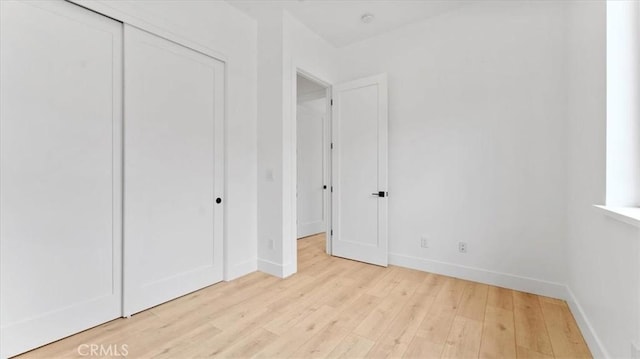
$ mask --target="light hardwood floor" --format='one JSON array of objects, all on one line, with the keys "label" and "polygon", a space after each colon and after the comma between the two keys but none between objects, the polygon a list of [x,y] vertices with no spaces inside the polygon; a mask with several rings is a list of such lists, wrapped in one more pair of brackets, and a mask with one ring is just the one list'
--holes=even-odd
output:
[{"label": "light hardwood floor", "polygon": [[[591,356],[567,304],[563,301],[433,274],[396,267],[384,268],[329,256],[324,253],[324,235],[319,235],[298,240],[298,274],[283,280],[257,272],[233,281],[214,285],[125,319],[118,319],[25,354],[23,358],[79,357],[78,347],[84,343],[121,348],[126,344],[129,358],[190,358],[194,357],[249,358],[357,358],[361,357],[452,358],[585,358]],[[86,354],[87,346],[80,351]]]}]

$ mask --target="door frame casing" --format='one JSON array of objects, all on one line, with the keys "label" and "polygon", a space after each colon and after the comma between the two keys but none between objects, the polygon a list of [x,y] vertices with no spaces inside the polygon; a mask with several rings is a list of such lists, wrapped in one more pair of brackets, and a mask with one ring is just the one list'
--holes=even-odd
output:
[{"label": "door frame casing", "polygon": [[[323,181],[327,188],[323,193],[326,242],[325,250],[327,254],[332,255],[332,251],[331,230],[332,226],[331,209],[332,205],[331,190],[332,186],[331,163],[331,145],[332,139],[331,134],[332,112],[332,84],[329,82],[298,66],[294,66],[292,85],[293,89],[292,114],[293,119],[292,123],[294,138],[292,149],[293,158],[292,163],[293,169],[292,174],[294,178],[293,195],[294,202],[293,206],[291,223],[296,227],[295,234],[293,239],[294,249],[297,247],[297,162],[297,102],[298,98],[297,89],[297,76],[299,75],[325,87],[326,109],[326,114],[323,123]],[[294,250],[294,262],[297,262],[297,252]]]}]

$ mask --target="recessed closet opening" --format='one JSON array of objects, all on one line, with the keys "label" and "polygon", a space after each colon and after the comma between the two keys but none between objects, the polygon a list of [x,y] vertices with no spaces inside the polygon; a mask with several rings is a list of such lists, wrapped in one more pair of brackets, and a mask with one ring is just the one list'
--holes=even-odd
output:
[{"label": "recessed closet opening", "polygon": [[223,280],[225,194],[225,63],[211,54],[65,1],[1,1],[1,57],[0,208],[0,357],[10,357],[122,316],[127,317]]}]

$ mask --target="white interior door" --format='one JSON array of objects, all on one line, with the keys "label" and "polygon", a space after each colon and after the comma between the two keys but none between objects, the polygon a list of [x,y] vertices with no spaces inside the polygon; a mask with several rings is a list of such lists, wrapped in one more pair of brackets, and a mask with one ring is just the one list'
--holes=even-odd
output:
[{"label": "white interior door", "polygon": [[121,258],[122,248],[121,228],[122,54],[122,24],[64,1],[0,1],[0,163],[0,357],[9,357],[121,316]]},{"label": "white interior door", "polygon": [[338,85],[333,87],[333,114],[332,118],[333,152],[332,166],[333,190],[332,224],[333,228],[332,245],[332,254],[338,256],[378,265],[386,266],[388,262],[387,219],[387,116],[387,84],[386,73]]},{"label": "white interior door", "polygon": [[224,63],[198,52],[125,24],[125,202],[124,206],[125,270],[124,313],[129,315],[217,282],[222,280],[223,203],[217,203],[223,192],[223,173]]},{"label": "white interior door", "polygon": [[327,109],[326,96],[323,97],[299,101],[297,105],[297,142],[298,146],[297,157],[297,226],[298,238],[320,233],[325,231],[325,213],[324,164],[325,142],[324,125]]}]

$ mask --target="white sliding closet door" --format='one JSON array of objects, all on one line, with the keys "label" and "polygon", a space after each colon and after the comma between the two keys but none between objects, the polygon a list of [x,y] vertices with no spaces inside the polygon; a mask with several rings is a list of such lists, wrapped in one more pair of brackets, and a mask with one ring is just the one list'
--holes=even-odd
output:
[{"label": "white sliding closet door", "polygon": [[223,203],[218,203],[223,193],[223,177],[224,63],[196,51],[130,26],[125,25],[125,229],[125,280],[124,313],[130,315],[222,280]]},{"label": "white sliding closet door", "polygon": [[0,357],[9,357],[121,316],[121,245],[122,35],[122,24],[64,1],[0,1],[0,252]]}]

